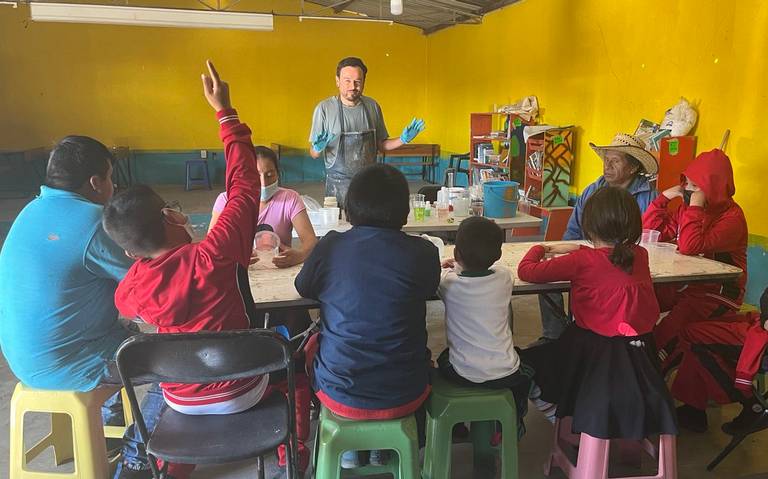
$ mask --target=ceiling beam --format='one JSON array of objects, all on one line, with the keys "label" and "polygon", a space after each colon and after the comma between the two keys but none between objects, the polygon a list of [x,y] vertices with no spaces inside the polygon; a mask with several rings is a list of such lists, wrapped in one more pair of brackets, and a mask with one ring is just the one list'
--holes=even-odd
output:
[{"label": "ceiling beam", "polygon": [[409,0],[410,4],[422,6],[427,7],[436,8],[444,11],[453,13],[458,15],[471,17],[478,18],[482,18],[482,14],[478,14],[455,8],[439,3],[429,0]]},{"label": "ceiling beam", "polygon": [[496,0],[482,7],[481,11],[479,12],[484,14],[504,7],[511,4],[518,2],[520,0]]},{"label": "ceiling beam", "polygon": [[354,3],[355,0],[348,0],[338,4],[333,7],[333,11],[337,14],[347,9],[350,5]]}]

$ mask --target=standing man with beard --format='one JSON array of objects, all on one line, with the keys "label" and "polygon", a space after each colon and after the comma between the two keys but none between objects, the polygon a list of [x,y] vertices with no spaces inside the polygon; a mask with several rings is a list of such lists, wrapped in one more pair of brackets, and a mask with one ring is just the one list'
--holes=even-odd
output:
[{"label": "standing man with beard", "polygon": [[424,120],[414,118],[398,138],[389,138],[389,134],[385,125],[381,108],[373,98],[363,96],[367,68],[361,59],[354,57],[347,57],[340,61],[336,69],[336,83],[339,93],[320,102],[314,111],[310,137],[310,155],[316,159],[325,153],[326,181],[326,196],[335,196],[340,207],[345,207],[344,202],[349,184],[354,174],[366,166],[375,163],[378,151],[390,151],[412,141],[424,128]]}]

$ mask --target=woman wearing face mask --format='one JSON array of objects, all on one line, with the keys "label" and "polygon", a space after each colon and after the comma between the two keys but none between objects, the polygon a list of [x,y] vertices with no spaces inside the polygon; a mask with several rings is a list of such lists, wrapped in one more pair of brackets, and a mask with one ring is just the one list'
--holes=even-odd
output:
[{"label": "woman wearing face mask", "polygon": [[[261,177],[261,198],[258,221],[260,225],[268,224],[281,239],[280,254],[273,259],[273,263],[280,268],[285,268],[302,263],[311,252],[317,242],[315,233],[300,195],[295,191],[278,186],[279,170],[277,157],[273,150],[264,146],[256,146],[257,168]],[[214,226],[227,201],[226,193],[221,193],[217,198],[213,208],[209,230]],[[297,231],[301,244],[300,248],[291,248],[292,229]]]},{"label": "woman wearing face mask", "polygon": [[[682,355],[680,335],[687,325],[700,321],[722,318],[738,311],[743,300],[747,275],[746,251],[748,231],[743,211],[733,199],[735,188],[731,163],[723,151],[716,149],[701,154],[688,166],[681,177],[681,184],[665,191],[654,200],[644,214],[642,227],[660,231],[660,241],[677,243],[679,253],[687,255],[699,255],[741,268],[744,272],[739,278],[722,282],[702,283],[657,288],[657,296],[661,310],[670,312],[653,331],[665,373],[678,365]],[[678,412],[681,426],[698,431],[707,429],[705,411],[685,405]],[[668,210],[669,201],[677,197],[683,198],[683,204],[673,211]]]}]

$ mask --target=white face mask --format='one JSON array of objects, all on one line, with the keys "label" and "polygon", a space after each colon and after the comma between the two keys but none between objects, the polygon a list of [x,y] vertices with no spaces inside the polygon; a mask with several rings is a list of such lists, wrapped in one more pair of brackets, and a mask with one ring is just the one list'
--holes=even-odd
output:
[{"label": "white face mask", "polygon": [[269,200],[278,190],[278,182],[276,181],[271,184],[266,186],[261,186],[260,201],[265,202]]}]

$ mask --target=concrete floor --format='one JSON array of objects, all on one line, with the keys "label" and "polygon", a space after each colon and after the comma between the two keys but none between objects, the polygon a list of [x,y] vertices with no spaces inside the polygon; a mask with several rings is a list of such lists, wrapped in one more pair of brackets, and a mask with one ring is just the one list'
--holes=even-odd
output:
[{"label": "concrete floor", "polygon": [[[758,433],[747,439],[711,474],[704,467],[728,441],[729,437],[720,432],[720,424],[738,413],[738,406],[709,408],[710,432],[703,434],[684,432],[678,437],[678,463],[680,479],[768,479],[768,433]],[[553,429],[534,408],[526,417],[527,433],[519,445],[519,465],[520,477],[526,479],[543,478],[542,465],[548,453]],[[0,359],[0,458],[0,478],[9,477],[8,471],[9,403],[16,380],[4,360]],[[521,296],[512,299],[515,318],[515,343],[523,346],[536,339],[540,333],[538,302],[535,297]],[[201,191],[185,192],[179,187],[157,187],[158,192],[168,201],[179,200],[187,213],[196,214],[208,213],[218,191]],[[235,479],[254,477],[255,470],[253,461],[215,467],[202,467],[193,474],[194,479],[212,478]],[[432,302],[428,307],[429,346],[436,356],[446,345],[444,327],[444,310],[440,302]],[[485,479],[473,474],[471,464],[471,447],[467,444],[456,444],[454,450],[452,478]],[[45,433],[48,427],[47,416],[30,414],[27,430],[30,444]],[[0,219],[13,218],[25,202],[0,200]],[[322,184],[303,184],[295,189],[317,198],[322,198]],[[49,450],[34,463],[46,470],[51,470],[52,456]],[[282,477],[271,458],[268,462],[268,477]],[[556,478],[566,477],[557,470],[551,477]],[[59,471],[71,470],[71,465],[64,465]],[[645,461],[642,469],[646,472],[649,461]],[[418,184],[412,184],[413,189],[418,188]]]}]

